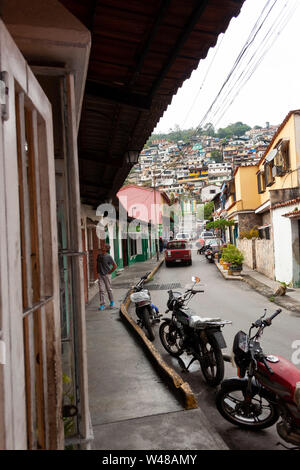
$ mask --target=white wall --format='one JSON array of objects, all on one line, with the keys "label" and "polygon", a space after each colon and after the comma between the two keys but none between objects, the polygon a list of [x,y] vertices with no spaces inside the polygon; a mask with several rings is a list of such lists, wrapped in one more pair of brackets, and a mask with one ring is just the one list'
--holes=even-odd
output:
[{"label": "white wall", "polygon": [[284,282],[288,284],[293,281],[293,253],[292,247],[293,239],[292,241],[291,219],[282,216],[282,215],[293,211],[296,205],[290,205],[278,208],[272,211],[274,246],[275,275],[275,279],[280,282]]}]

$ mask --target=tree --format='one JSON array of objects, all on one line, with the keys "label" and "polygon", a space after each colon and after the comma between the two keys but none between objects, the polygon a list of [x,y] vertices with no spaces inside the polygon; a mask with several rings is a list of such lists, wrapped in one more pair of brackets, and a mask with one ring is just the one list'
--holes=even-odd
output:
[{"label": "tree", "polygon": [[207,225],[206,225],[208,229],[217,229],[222,230],[226,228],[227,227],[232,226],[234,225],[234,221],[229,221],[225,219],[219,219],[212,222],[207,223]]},{"label": "tree", "polygon": [[245,132],[251,129],[251,127],[241,122],[237,122],[233,124],[231,124],[225,128],[220,128],[217,133],[217,136],[220,138],[230,137],[237,136],[241,136],[245,134]]},{"label": "tree", "polygon": [[214,150],[211,152],[211,156],[210,158],[216,162],[214,163],[219,163],[223,162],[223,158],[222,153],[218,150]]},{"label": "tree", "polygon": [[217,134],[215,134],[215,130],[213,124],[211,123],[206,123],[204,127],[202,132],[203,134],[204,135],[213,137]]},{"label": "tree", "polygon": [[211,219],[212,213],[214,210],[214,204],[212,200],[204,205],[204,219],[207,220]]}]

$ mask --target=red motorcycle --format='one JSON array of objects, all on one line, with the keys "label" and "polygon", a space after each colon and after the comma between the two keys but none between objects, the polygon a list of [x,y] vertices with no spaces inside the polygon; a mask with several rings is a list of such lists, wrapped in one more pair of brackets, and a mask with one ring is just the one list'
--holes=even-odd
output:
[{"label": "red motorcycle", "polygon": [[[283,357],[270,355],[265,357],[259,341],[265,327],[270,326],[273,320],[282,310],[278,309],[271,317],[264,319],[266,313],[252,324],[248,335],[242,331],[238,332],[234,338],[233,349],[234,360],[238,369],[238,377],[224,380],[216,396],[217,409],[226,420],[244,429],[263,429],[271,426],[281,419],[277,426],[277,432],[283,440],[296,446],[300,449],[300,370],[294,365]],[[255,335],[251,337],[251,332],[254,327],[258,329]]]}]

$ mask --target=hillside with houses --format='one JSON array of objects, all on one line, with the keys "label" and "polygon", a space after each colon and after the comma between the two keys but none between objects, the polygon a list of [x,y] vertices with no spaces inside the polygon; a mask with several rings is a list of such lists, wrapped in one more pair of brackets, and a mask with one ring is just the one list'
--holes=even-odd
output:
[{"label": "hillside with houses", "polygon": [[[125,183],[155,188],[166,193],[170,197],[180,199],[188,197],[195,198],[199,202],[205,202],[211,200],[219,191],[223,183],[231,179],[235,169],[239,166],[247,166],[257,164],[269,145],[278,127],[268,124],[263,128],[257,127],[250,129],[248,125],[244,134],[228,137],[218,137],[219,133],[214,135],[206,135],[202,133],[195,133],[184,140],[172,141],[165,138],[156,139],[153,134],[150,144],[144,148],[140,154],[138,163],[132,169]],[[206,134],[215,134],[210,132]]]}]

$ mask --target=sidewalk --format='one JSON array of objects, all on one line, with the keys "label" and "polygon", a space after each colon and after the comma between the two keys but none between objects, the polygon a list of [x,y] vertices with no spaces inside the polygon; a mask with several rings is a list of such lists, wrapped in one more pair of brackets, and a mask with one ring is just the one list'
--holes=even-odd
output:
[{"label": "sidewalk", "polygon": [[166,379],[166,374],[161,372],[161,366],[158,362],[159,357],[151,352],[143,340],[129,322],[123,320],[120,314],[120,307],[128,288],[147,272],[153,270],[158,264],[156,258],[142,263],[137,263],[125,269],[123,273],[112,281],[116,305],[115,309],[98,310],[99,299],[96,295],[86,308],[88,363],[90,411],[94,435],[92,449],[122,450],[228,450],[228,447],[199,408],[187,409],[176,392],[174,384]]},{"label": "sidewalk", "polygon": [[285,295],[274,295],[281,283],[270,279],[266,276],[244,265],[243,270],[240,276],[229,276],[219,263],[216,262],[215,264],[226,280],[237,280],[244,281],[262,295],[263,295],[276,304],[286,309],[300,314],[300,288],[287,288]]}]

